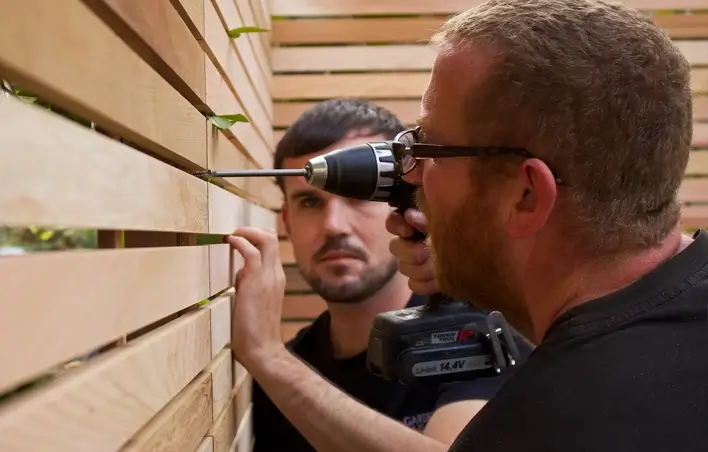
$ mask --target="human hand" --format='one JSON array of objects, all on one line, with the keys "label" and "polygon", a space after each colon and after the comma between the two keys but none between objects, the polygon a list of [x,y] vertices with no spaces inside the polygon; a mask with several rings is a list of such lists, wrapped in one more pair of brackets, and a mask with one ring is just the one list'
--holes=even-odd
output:
[{"label": "human hand", "polygon": [[392,234],[399,236],[391,241],[389,248],[391,253],[397,258],[400,273],[409,278],[409,286],[413,292],[423,295],[430,295],[439,292],[435,278],[433,265],[430,259],[430,251],[424,241],[416,242],[406,238],[412,236],[415,230],[427,233],[427,220],[420,210],[407,209],[403,216],[394,211],[388,217],[386,221],[386,229]]},{"label": "human hand", "polygon": [[280,329],[282,308],[286,279],[279,255],[278,238],[276,232],[250,227],[243,227],[226,237],[226,241],[244,257],[244,266],[237,273],[235,279],[235,298],[232,319],[231,346],[235,359],[247,367],[261,363],[271,354],[280,350],[284,347]]}]

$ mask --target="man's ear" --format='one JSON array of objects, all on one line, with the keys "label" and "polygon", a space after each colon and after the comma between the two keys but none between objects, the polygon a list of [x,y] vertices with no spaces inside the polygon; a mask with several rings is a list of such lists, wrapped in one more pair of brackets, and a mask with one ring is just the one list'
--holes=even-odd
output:
[{"label": "man's ear", "polygon": [[288,215],[287,206],[284,202],[280,210],[281,220],[285,228],[287,234],[290,235],[290,227],[288,221]]}]

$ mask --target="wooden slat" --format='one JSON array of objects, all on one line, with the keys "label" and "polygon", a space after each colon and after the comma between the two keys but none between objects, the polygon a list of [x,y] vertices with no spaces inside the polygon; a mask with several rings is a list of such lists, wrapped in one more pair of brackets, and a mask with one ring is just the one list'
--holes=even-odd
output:
[{"label": "wooden slat", "polygon": [[291,242],[286,240],[281,240],[279,243],[279,253],[281,261],[285,264],[294,264],[295,260],[293,247]]},{"label": "wooden slat", "polygon": [[299,321],[295,322],[281,322],[281,335],[284,342],[286,342],[294,338],[301,329],[307,327],[312,322],[308,321]]},{"label": "wooden slat", "polygon": [[[426,43],[448,17],[442,17],[380,18],[360,18],[275,20],[272,24],[272,41],[273,45],[284,44],[319,44],[370,43]],[[679,15],[653,15],[654,22],[674,38],[708,38],[708,14],[683,14]]]},{"label": "wooden slat", "polygon": [[305,281],[300,272],[298,268],[294,266],[285,266],[284,268],[287,280],[286,285],[286,292],[306,292],[311,293],[312,289]]},{"label": "wooden slat", "polygon": [[213,438],[211,437],[205,437],[202,441],[198,447],[195,452],[213,452]]},{"label": "wooden slat", "polygon": [[[401,1],[396,0],[271,0],[270,5],[272,16],[303,16],[307,17],[326,16],[376,15],[415,14],[449,14],[461,12],[480,4],[483,0],[446,0],[442,1],[416,0]],[[705,0],[624,0],[624,3],[632,7],[644,10],[669,10],[702,9],[706,8]]]},{"label": "wooden slat", "polygon": [[236,435],[229,452],[250,452],[254,440],[253,436],[252,417],[253,406],[251,402],[246,410],[239,426],[237,430]]},{"label": "wooden slat", "polygon": [[[205,32],[205,50],[212,64],[205,63],[207,94],[207,101],[215,112],[219,114],[244,113],[251,121],[261,135],[265,137],[272,118],[272,101],[264,105],[251,82],[242,62],[224,28],[216,10],[210,0],[206,0],[204,6],[205,19],[208,26]],[[219,99],[226,96],[226,88],[219,86],[223,83],[227,83],[227,87],[238,100],[238,105],[229,98]],[[244,130],[243,124],[232,126],[233,130]],[[223,77],[223,81],[215,75],[214,68]]]},{"label": "wooden slat", "polygon": [[196,37],[203,38],[204,34],[204,0],[170,0],[170,2],[178,12],[182,18]]},{"label": "wooden slat", "polygon": [[[44,254],[0,258],[0,312],[11,313],[0,317],[0,392],[38,375],[46,369],[87,353],[124,335],[194,304],[208,296],[208,247],[189,246],[182,247],[144,248],[79,252],[56,252]],[[41,334],[28,334],[29,331],[41,331]]]},{"label": "wooden slat", "polygon": [[121,452],[157,452],[190,451],[198,447],[212,423],[212,375],[207,372],[199,375],[186,386],[179,394],[121,449]]},{"label": "wooden slat", "polygon": [[231,401],[232,393],[234,386],[235,379],[233,373],[233,369],[230,349],[224,348],[218,354],[206,370],[212,377],[212,385],[213,403],[210,407],[213,419],[217,419]]},{"label": "wooden slat", "polygon": [[684,206],[682,210],[682,218],[681,222],[684,227],[689,228],[708,228],[708,203],[702,205]]},{"label": "wooden slat", "polygon": [[284,300],[282,316],[283,319],[296,319],[315,318],[328,308],[325,301],[319,296],[315,294],[307,294],[303,295],[287,295]]},{"label": "wooden slat", "polygon": [[251,383],[251,379],[250,375],[246,374],[237,382],[230,396],[230,400],[228,404],[215,419],[212,427],[206,435],[213,437],[214,448],[214,452],[228,452],[231,445],[236,435],[236,431],[241,420],[250,401]]},{"label": "wooden slat", "polygon": [[[273,79],[273,98],[282,100],[291,99],[328,99],[334,97],[363,97],[372,99],[399,98],[420,98],[427,87],[430,77],[430,73],[419,73],[391,72],[390,73],[336,74],[275,75]],[[697,68],[692,70],[691,88],[694,93],[708,93],[708,68]]]},{"label": "wooden slat", "polygon": [[693,128],[692,145],[695,147],[708,147],[708,122],[693,122]]},{"label": "wooden slat", "polygon": [[228,288],[233,286],[235,274],[243,265],[243,260],[239,253],[233,252],[229,244],[222,244],[218,245],[211,245],[209,248],[209,260],[210,288],[209,293],[212,294],[218,293]]},{"label": "wooden slat", "polygon": [[682,183],[679,193],[679,197],[683,203],[708,203],[708,178],[703,178],[685,178]]},{"label": "wooden slat", "polygon": [[270,57],[272,34],[271,30],[272,26],[270,14],[266,12],[267,8],[267,1],[255,0],[237,0],[237,4],[240,9],[245,8],[245,4],[249,4],[253,14],[253,23],[269,31],[260,33],[257,34],[266,56],[270,67]]},{"label": "wooden slat", "polygon": [[[427,45],[407,45],[368,46],[364,45],[350,46],[322,46],[286,47],[273,49],[273,71],[280,72],[312,72],[335,71],[396,71],[431,70],[433,66],[437,53],[434,47]],[[676,45],[692,65],[708,65],[708,40],[687,40],[685,41],[676,41]]]},{"label": "wooden slat", "polygon": [[[208,168],[222,170],[245,169],[256,169],[262,166],[255,163],[241,152],[242,144],[240,146],[227,138],[223,132],[215,127],[208,125],[207,136]],[[220,183],[228,184],[226,188],[254,201],[268,208],[275,208],[280,206],[282,197],[278,188],[272,178],[233,178],[219,179]],[[266,158],[265,154],[262,159],[263,163],[267,163],[267,167],[272,167],[272,158],[269,152]],[[238,135],[243,139],[244,135],[237,130]],[[235,129],[248,129],[236,126]],[[244,140],[250,143],[251,140]],[[268,134],[272,137],[272,133]]]},{"label": "wooden slat", "polygon": [[[209,317],[207,311],[197,311],[186,314],[137,340],[129,346],[121,347],[92,363],[78,368],[56,381],[0,407],[0,450],[11,452],[27,451],[80,452],[113,451],[122,445],[164,407],[209,363]],[[26,345],[31,336],[41,337],[47,344],[55,339],[44,336],[45,330],[36,324],[32,329],[24,329],[23,338],[12,342],[23,344],[22,353],[29,355],[35,354]],[[141,287],[141,295],[137,297],[145,309],[154,302],[145,287]],[[65,328],[62,340],[81,335],[82,328]],[[96,322],[96,314],[87,316],[67,310],[70,315],[86,319],[86,323]],[[99,302],[100,296],[81,298],[84,305]],[[43,331],[42,335],[27,334],[28,331]],[[48,296],[42,308],[47,310],[47,300],[57,301]],[[130,281],[126,281],[123,290],[130,290]],[[172,277],[172,283],[188,274]],[[103,278],[111,277],[111,272],[104,271]],[[3,370],[12,365],[3,360]],[[126,297],[124,302],[131,303],[130,297]],[[109,296],[107,292],[101,292],[102,297]]]},{"label": "wooden slat", "polygon": [[185,173],[134,150],[122,144],[55,114],[13,98],[6,98],[0,110],[0,222],[9,225],[26,224],[112,229],[137,229],[202,233],[207,232],[207,214],[206,183]]},{"label": "wooden slat", "polygon": [[164,157],[187,167],[204,167],[206,160],[204,126],[205,118],[85,5],[76,1],[63,2],[38,0],[27,0],[20,2],[12,1],[4,2],[0,16],[0,75],[4,75],[48,101],[94,121],[105,129]]},{"label": "wooden slat", "polygon": [[212,358],[215,358],[230,341],[231,327],[231,297],[227,296],[223,296],[211,301],[202,308],[210,312],[211,337],[210,338]]},{"label": "wooden slat", "polygon": [[[287,127],[293,122],[307,109],[315,105],[317,102],[280,102],[274,104],[274,112],[273,127]],[[420,112],[420,99],[414,100],[375,100],[375,103],[391,111],[398,116],[401,121],[406,125],[410,125],[414,124]],[[695,121],[708,121],[708,96],[695,96],[693,99],[693,116]]]},{"label": "wooden slat", "polygon": [[[268,217],[274,217],[274,213],[262,207],[248,202],[210,183],[208,186],[209,210],[209,234],[230,234],[238,227],[249,224],[248,218],[261,218],[265,224],[272,225],[264,227],[275,227],[275,222],[274,218],[268,222]],[[257,214],[251,215],[248,210],[265,210]]]},{"label": "wooden slat", "polygon": [[[229,46],[235,49],[237,57],[241,60],[249,81],[258,95],[260,104],[264,107],[269,117],[272,117],[272,110],[269,83],[259,65],[250,41],[242,36],[236,39],[228,38],[227,31],[232,28],[242,26],[234,0],[211,0],[204,3],[206,8],[205,17],[205,30],[207,41],[214,39],[216,34],[220,35],[218,39],[227,41]],[[213,6],[216,16],[209,12]]]},{"label": "wooden slat", "polygon": [[126,42],[164,78],[195,106],[204,107],[205,93],[204,80],[203,51],[174,6],[164,1],[152,1],[134,2],[122,0],[82,0],[119,34],[122,39]]},{"label": "wooden slat", "polygon": [[708,150],[704,150],[698,151],[691,152],[686,172],[686,174],[693,176],[694,175],[701,175],[708,176]]},{"label": "wooden slat", "polygon": [[[268,39],[268,33],[250,33],[244,35],[250,42],[266,82],[270,84],[272,73],[270,57],[270,43]],[[260,8],[254,6],[247,0],[234,0],[240,17],[240,26],[256,26],[265,29],[269,29],[265,19],[258,14]],[[229,24],[230,29],[232,24]]]}]

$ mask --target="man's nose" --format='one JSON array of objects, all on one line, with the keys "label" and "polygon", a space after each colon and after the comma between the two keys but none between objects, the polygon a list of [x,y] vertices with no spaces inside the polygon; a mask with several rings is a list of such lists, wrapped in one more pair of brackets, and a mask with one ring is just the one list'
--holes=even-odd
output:
[{"label": "man's nose", "polygon": [[327,204],[324,214],[324,230],[329,235],[339,235],[343,234],[347,235],[352,232],[351,225],[351,209],[346,202],[340,198],[332,198]]}]

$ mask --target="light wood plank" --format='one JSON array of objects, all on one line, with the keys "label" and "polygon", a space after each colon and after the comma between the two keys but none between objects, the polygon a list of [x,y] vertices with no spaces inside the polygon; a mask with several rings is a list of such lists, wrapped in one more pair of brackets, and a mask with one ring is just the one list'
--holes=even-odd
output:
[{"label": "light wood plank", "polygon": [[121,449],[121,452],[164,452],[187,451],[192,450],[199,446],[212,423],[212,375],[208,373],[201,373],[184,388],[179,394]]},{"label": "light wood plank", "polygon": [[708,178],[702,177],[704,178],[685,178],[683,181],[679,191],[679,197],[683,203],[708,203]]},{"label": "light wood plank", "polygon": [[284,266],[286,277],[286,293],[312,293],[312,289],[302,276],[299,270],[296,266],[288,265],[290,266]]},{"label": "light wood plank", "polygon": [[[209,319],[207,311],[194,311],[138,339],[131,345],[118,348],[92,363],[78,368],[56,381],[2,406],[0,410],[0,451],[15,451],[90,452],[116,450],[173,399],[209,362]],[[144,306],[151,304],[153,300],[144,292],[140,300]],[[77,334],[78,328],[64,330]],[[23,353],[32,353],[24,346]],[[23,341],[29,336],[26,329]]]},{"label": "light wood plank", "polygon": [[226,348],[221,350],[206,370],[212,375],[212,385],[213,403],[210,407],[213,419],[217,419],[231,401],[234,386],[236,381],[233,374],[233,369],[230,349]]},{"label": "light wood plank", "polygon": [[[270,221],[261,225],[250,221],[251,218],[256,218],[267,219],[270,215],[274,215],[269,210],[240,198],[233,194],[210,183],[208,187],[209,209],[209,234],[230,234],[237,228],[241,226],[248,225],[260,227],[274,227],[275,223]],[[252,215],[250,211],[264,211]]]},{"label": "light wood plank", "polygon": [[327,309],[327,304],[321,297],[315,294],[308,294],[304,295],[287,295],[284,300],[282,316],[283,319],[305,319],[314,318],[318,316]]},{"label": "light wood plank", "polygon": [[230,245],[226,244],[212,245],[209,248],[210,293],[214,294],[233,286],[235,274],[243,265],[243,259],[241,255],[231,249]]},{"label": "light wood plank", "polygon": [[[269,33],[251,33],[244,35],[250,42],[261,69],[265,81],[270,85],[272,74],[270,55],[270,45],[268,37]],[[255,26],[265,29],[269,27],[264,19],[258,13],[261,9],[251,5],[250,0],[234,0],[240,17],[241,26]]]},{"label": "light wood plank", "polygon": [[[221,12],[221,8],[235,7],[232,0],[205,0],[205,38],[207,43],[217,57],[217,61],[223,61],[227,58],[236,58],[244,74],[238,73],[239,78],[246,77],[244,81],[231,80],[238,90],[243,89],[242,83],[246,83],[253,88],[260,104],[265,110],[268,116],[272,118],[272,108],[270,104],[270,88],[263,78],[259,75],[260,71],[253,51],[250,47],[250,42],[241,38],[235,39],[229,38],[227,34],[228,26]],[[249,106],[249,101],[243,103]]]},{"label": "light wood plank", "polygon": [[122,0],[82,0],[99,16],[152,67],[186,98],[194,105],[201,109],[204,105],[205,97],[203,55],[201,48],[187,25],[173,5],[164,1],[152,1],[134,2]]},{"label": "light wood plank", "polygon": [[708,122],[694,122],[693,125],[692,146],[697,147],[708,147]]},{"label": "light wood plank", "polygon": [[74,1],[64,2],[37,0],[27,0],[20,2],[4,2],[0,16],[0,73],[50,102],[94,121],[109,132],[127,139],[176,163],[189,167],[204,167],[206,160],[206,140],[203,127],[205,119],[196,109],[81,2]]},{"label": "light wood plank", "polygon": [[[415,0],[402,1],[397,0],[270,0],[270,8],[273,16],[302,16],[306,17],[327,16],[334,16],[402,14],[451,14],[461,12],[480,4],[483,0],[447,0],[443,1]],[[623,3],[635,8],[646,10],[672,10],[705,9],[705,0],[625,0]]]},{"label": "light wood plank", "polygon": [[206,435],[213,437],[214,447],[214,452],[228,452],[231,445],[236,435],[237,428],[250,401],[251,397],[251,375],[245,374],[235,385],[230,395],[229,403],[221,412],[214,422],[213,426]]},{"label": "light wood plank", "polygon": [[[124,335],[190,306],[209,296],[208,289],[208,247],[189,246],[183,247],[146,248],[77,252],[56,252],[37,255],[15,256],[0,259],[0,311],[13,315],[0,315],[0,392],[37,376],[46,369],[87,353]],[[41,334],[27,334],[28,331],[41,331]]]},{"label": "light wood plank", "polygon": [[701,151],[697,151],[691,152],[686,172],[687,175],[695,176],[699,175],[708,176],[708,150],[703,150]]},{"label": "light wood plank", "polygon": [[170,2],[178,12],[193,34],[193,35],[201,40],[204,35],[204,0],[170,0]]},{"label": "light wood plank", "polygon": [[309,321],[299,321],[293,322],[289,321],[281,322],[281,335],[284,342],[289,341],[294,338],[301,329],[307,327],[312,323]]},{"label": "light wood plank", "polygon": [[231,331],[231,296],[222,296],[211,301],[202,308],[210,311],[211,327],[211,344],[212,358],[216,358],[217,354],[219,354],[230,341]]},{"label": "light wood plank", "polygon": [[201,233],[207,232],[207,212],[206,183],[109,138],[55,114],[13,98],[2,99],[0,113],[0,222],[11,225],[26,224],[112,229],[136,229]]},{"label": "light wood plank", "polygon": [[[278,102],[274,104],[274,112],[273,127],[288,127],[302,114],[309,108],[314,106],[317,102]],[[420,99],[414,100],[373,100],[376,104],[391,111],[406,125],[414,125],[420,111]],[[693,99],[693,115],[694,121],[704,121],[708,122],[708,96],[695,96]]]},{"label": "light wood plank", "polygon": [[[216,10],[210,0],[205,0],[205,21],[208,25],[205,36],[204,47],[211,64],[205,63],[207,94],[207,101],[216,113],[244,113],[263,136],[271,123],[272,113],[272,103],[269,98],[267,105],[263,104],[255,88],[251,83],[243,62],[226,32]],[[225,84],[227,88],[238,101],[238,105],[234,104],[229,98],[219,100],[226,93],[225,88],[220,84]],[[239,108],[238,110],[221,110],[225,108]],[[242,124],[238,124],[239,129],[243,129]]]},{"label": "light wood plank", "polygon": [[280,258],[283,264],[294,264],[295,262],[294,250],[291,242],[287,240],[281,240],[279,243],[279,252]]},{"label": "light wood plank", "polygon": [[[419,98],[424,93],[430,79],[430,73],[419,73],[392,72],[388,73],[332,74],[276,75],[273,79],[273,98],[278,100],[299,99],[327,99],[335,97],[360,97],[372,99]],[[691,73],[691,88],[694,93],[701,94],[708,93],[708,68],[694,68]]]},{"label": "light wood plank", "polygon": [[702,205],[684,206],[682,210],[682,216],[681,223],[683,227],[690,228],[708,228],[708,203]]},{"label": "light wood plank", "polygon": [[[311,19],[303,18],[291,20],[276,20],[272,22],[272,45],[285,44],[333,44],[356,43],[426,43],[447,18],[439,17],[382,18],[363,18]],[[653,15],[653,21],[673,38],[708,38],[708,14],[680,14],[675,15]]]},{"label": "light wood plank", "polygon": [[228,452],[248,452],[252,446],[253,438],[252,416],[253,404],[251,403],[248,407],[239,426],[238,427],[234,441]]},{"label": "light wood plank", "polygon": [[[437,55],[437,51],[433,46],[408,44],[404,45],[369,46],[363,45],[341,46],[315,46],[274,48],[272,53],[273,63],[273,72],[301,72],[352,71],[394,71],[431,70]],[[708,65],[708,40],[682,40],[675,43],[680,50],[692,65]]]},{"label": "light wood plank", "polygon": [[195,452],[213,452],[213,438],[211,437],[205,437],[202,441],[198,447]]}]

